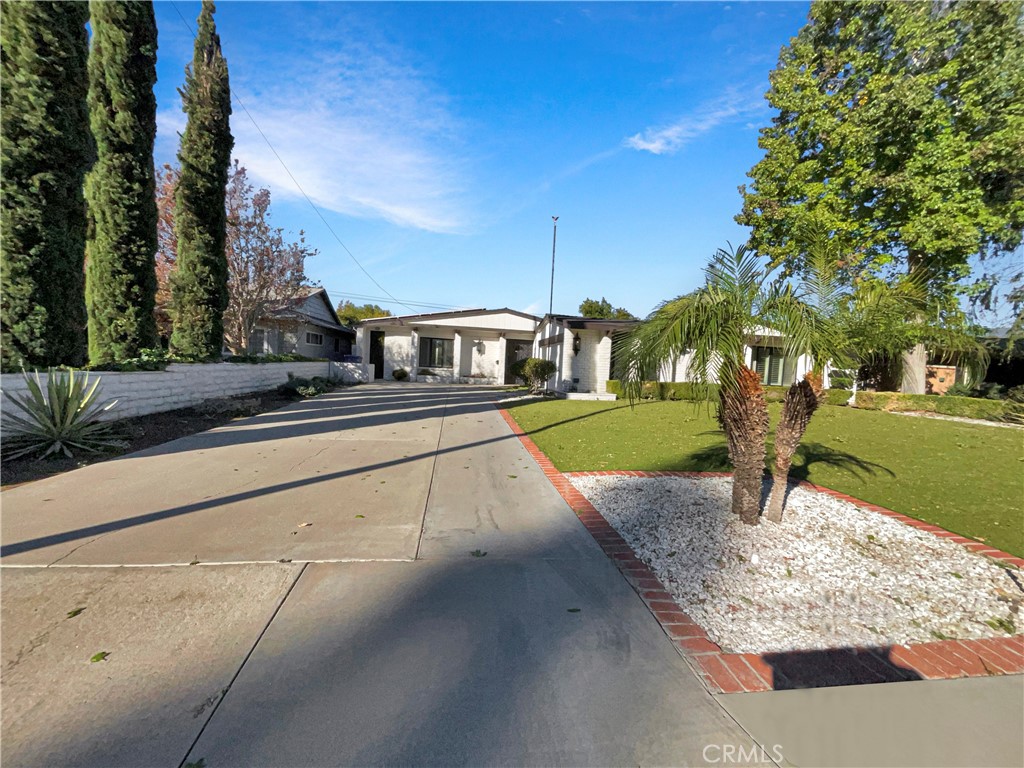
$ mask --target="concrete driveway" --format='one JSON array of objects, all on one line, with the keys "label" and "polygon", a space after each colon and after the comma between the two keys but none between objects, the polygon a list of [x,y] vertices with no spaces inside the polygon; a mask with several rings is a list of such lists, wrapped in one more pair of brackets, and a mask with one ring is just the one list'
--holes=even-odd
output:
[{"label": "concrete driveway", "polygon": [[491,405],[493,390],[408,385],[361,386],[297,404],[150,450],[7,491],[2,502],[3,759],[6,765],[127,765],[286,766],[392,764],[449,765],[702,765],[707,745],[743,747],[752,755],[753,740],[700,685],[645,607],[587,534]]}]

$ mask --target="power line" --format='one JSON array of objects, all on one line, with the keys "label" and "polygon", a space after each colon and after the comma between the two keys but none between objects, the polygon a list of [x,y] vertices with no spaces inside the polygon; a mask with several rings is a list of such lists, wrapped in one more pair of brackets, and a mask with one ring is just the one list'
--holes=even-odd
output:
[{"label": "power line", "polygon": [[357,300],[362,301],[379,301],[385,303],[398,303],[404,306],[411,307],[419,307],[443,310],[447,310],[460,309],[457,306],[427,302],[420,302],[409,300],[404,300],[395,302],[385,297],[360,294],[338,291],[325,287],[325,288],[331,296]]},{"label": "power line", "polygon": [[[379,283],[364,267],[339,237],[318,208],[299,183],[260,127],[236,93],[232,90],[231,95],[247,116],[297,188],[334,238],[360,270],[365,274],[367,278],[394,302],[414,311],[412,306],[396,298]],[[196,33],[177,7],[176,3],[170,2],[177,14],[195,40]]]}]

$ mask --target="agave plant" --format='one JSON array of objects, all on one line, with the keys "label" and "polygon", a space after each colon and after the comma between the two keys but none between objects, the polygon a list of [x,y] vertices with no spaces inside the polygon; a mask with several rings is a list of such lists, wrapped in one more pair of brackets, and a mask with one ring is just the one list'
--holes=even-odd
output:
[{"label": "agave plant", "polygon": [[40,452],[41,458],[62,452],[69,458],[73,457],[72,449],[95,453],[119,444],[108,423],[99,422],[97,417],[115,407],[117,400],[101,405],[98,401],[99,377],[91,384],[87,373],[48,369],[45,391],[38,372],[23,374],[28,390],[26,394],[5,393],[22,413],[5,415],[5,442],[13,449],[7,457],[11,459]]}]

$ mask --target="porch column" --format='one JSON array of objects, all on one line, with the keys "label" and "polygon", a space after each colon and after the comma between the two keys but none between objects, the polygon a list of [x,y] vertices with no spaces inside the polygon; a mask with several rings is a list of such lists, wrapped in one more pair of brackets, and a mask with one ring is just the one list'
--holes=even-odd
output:
[{"label": "porch column", "polygon": [[500,384],[509,383],[505,381],[505,362],[507,358],[507,339],[504,333],[500,333],[498,348],[498,358],[496,361],[496,368],[495,372],[496,382]]},{"label": "porch column", "polygon": [[418,329],[414,328],[411,331],[410,341],[411,345],[410,364],[410,380],[415,381],[419,367],[418,362],[419,336]]},{"label": "porch column", "polygon": [[452,370],[453,382],[457,382],[461,376],[461,344],[462,336],[460,330],[456,329],[454,333]]}]

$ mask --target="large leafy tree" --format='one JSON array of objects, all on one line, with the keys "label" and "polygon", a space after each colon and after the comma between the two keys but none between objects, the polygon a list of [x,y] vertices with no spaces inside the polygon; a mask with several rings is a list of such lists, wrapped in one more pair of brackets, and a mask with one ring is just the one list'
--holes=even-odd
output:
[{"label": "large leafy tree", "polygon": [[91,1],[92,47],[89,60],[89,101],[90,120],[97,147],[97,161],[84,183],[90,223],[87,245],[86,284],[90,361],[95,364],[138,357],[140,350],[157,346],[154,306],[157,286],[153,256],[157,248],[157,213],[154,195],[153,149],[156,132],[156,101],[153,89],[156,79],[157,31],[152,2],[120,2]]},{"label": "large leafy tree", "polygon": [[86,360],[86,319],[83,270],[86,230],[86,218],[82,190],[83,180],[95,154],[87,113],[88,5],[84,2],[14,2],[0,3],[0,73],[3,83],[3,107],[0,111],[0,153],[3,159],[0,186],[0,347],[3,365],[80,365]]},{"label": "large leafy tree", "polygon": [[173,328],[170,346],[180,354],[204,358],[218,356],[223,344],[223,315],[229,304],[228,271],[225,249],[226,226],[225,193],[233,141],[229,125],[231,110],[228,70],[214,22],[214,2],[203,0],[196,37],[192,64],[186,69],[186,84],[180,91],[187,120],[178,155],[181,170],[176,192],[175,227],[177,238],[177,262],[172,289]]},{"label": "large leafy tree", "polygon": [[369,303],[358,305],[349,300],[344,300],[337,306],[337,313],[342,323],[351,326],[365,319],[392,316],[392,312],[375,304]]},{"label": "large leafy tree", "polygon": [[580,305],[578,309],[580,316],[588,318],[601,319],[626,320],[634,320],[638,319],[626,309],[620,307],[616,308],[603,297],[598,301],[587,297]]},{"label": "large leafy tree", "polygon": [[236,161],[232,169],[226,195],[228,229],[226,247],[230,299],[225,315],[225,343],[234,354],[246,354],[249,340],[259,320],[272,308],[295,297],[306,282],[304,267],[305,259],[316,254],[316,250],[306,246],[302,231],[297,241],[286,240],[282,229],[273,227],[270,221],[270,191],[264,188],[255,191],[248,181],[245,168]]},{"label": "large leafy tree", "polygon": [[[1012,259],[1024,231],[1024,37],[1021,1],[1007,2],[814,2],[806,25],[780,55],[766,99],[779,112],[758,140],[766,155],[750,170],[751,185],[740,187],[744,206],[736,221],[752,227],[751,245],[791,273],[804,271],[807,259],[798,233],[813,221],[850,246],[841,270],[843,278],[881,278],[887,282],[918,269],[927,270],[929,290],[935,303],[946,307],[959,282],[968,277],[972,260]],[[977,295],[992,296],[990,278]]]},{"label": "large leafy tree", "polygon": [[768,328],[779,332],[784,355],[811,354],[817,373],[792,386],[785,399],[780,427],[787,436],[784,447],[793,446],[776,476],[783,495],[792,453],[821,397],[820,369],[840,354],[838,341],[828,320],[789,283],[771,276],[755,253],[743,245],[734,251],[719,250],[705,270],[705,285],[692,292],[660,304],[647,319],[617,341],[618,375],[631,402],[639,397],[648,376],[688,354],[687,372],[698,390],[718,382],[718,420],[726,435],[729,457],[734,467],[732,509],[747,524],[759,523],[762,480],[764,474],[769,416],[761,377],[747,365],[747,350],[752,338]]}]

